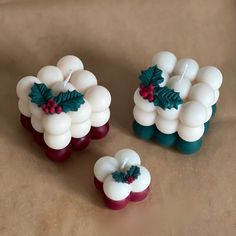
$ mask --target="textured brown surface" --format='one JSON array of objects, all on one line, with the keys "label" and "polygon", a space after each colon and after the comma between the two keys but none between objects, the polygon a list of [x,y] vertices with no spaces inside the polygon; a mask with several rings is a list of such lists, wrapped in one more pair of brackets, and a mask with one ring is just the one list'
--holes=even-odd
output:
[{"label": "textured brown surface", "polygon": [[[236,235],[236,113],[235,109],[236,67],[235,59],[236,47],[236,0],[228,0],[122,1],[28,1],[0,0],[0,72],[1,84],[0,88],[1,100],[0,126],[0,235],[25,236],[98,235],[134,235],[221,236]],[[75,54],[83,60],[85,67],[95,73],[100,83],[109,88],[112,95],[112,129],[105,140],[95,142],[83,153],[74,153],[68,163],[57,165],[47,160],[42,151],[32,140],[31,136],[19,124],[15,87],[18,80],[25,75],[35,74],[42,66],[55,63],[64,54]],[[223,71],[224,81],[218,106],[218,112],[212,123],[210,132],[204,140],[204,145],[198,154],[188,157],[148,142],[144,142],[134,137],[131,129],[133,101],[133,93],[138,83],[137,77],[141,69],[149,65],[153,54],[161,50],[171,50],[179,57],[194,57],[201,66],[211,64],[219,67]],[[116,151],[126,146],[135,149],[143,159],[143,163],[152,173],[152,191],[148,199],[138,204],[130,204],[125,210],[114,212],[106,209],[98,192],[94,189],[92,179],[93,166],[97,158],[107,154],[113,155]]]}]

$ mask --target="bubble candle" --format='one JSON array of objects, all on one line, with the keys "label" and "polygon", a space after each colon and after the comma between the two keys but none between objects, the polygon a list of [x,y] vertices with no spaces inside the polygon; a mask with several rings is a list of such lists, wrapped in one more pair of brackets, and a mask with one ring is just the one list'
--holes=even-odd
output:
[{"label": "bubble candle", "polygon": [[56,66],[49,65],[40,69],[36,76],[26,76],[19,81],[16,88],[16,92],[19,99],[18,105],[21,115],[21,124],[27,129],[31,131],[36,142],[44,146],[45,151],[48,157],[54,161],[64,161],[69,157],[72,150],[81,150],[87,147],[91,139],[99,139],[104,137],[107,133],[109,129],[109,125],[111,96],[108,90],[104,87],[97,84],[97,80],[95,76],[92,72],[85,70],[82,61],[77,57],[70,55],[62,57],[58,62]]},{"label": "bubble candle", "polygon": [[174,54],[167,51],[163,51],[154,55],[152,62],[152,66],[146,70],[142,71],[140,77],[140,85],[134,93],[134,100],[135,106],[133,111],[134,119],[133,128],[136,135],[143,139],[153,139],[158,143],[166,147],[175,146],[181,153],[190,154],[197,152],[200,148],[202,144],[202,138],[209,128],[209,122],[215,113],[216,109],[216,104],[219,98],[219,89],[222,85],[223,77],[220,70],[212,66],[207,66],[200,68],[197,62],[193,59],[189,58],[185,58],[178,60]]},{"label": "bubble candle", "polygon": [[124,208],[128,203],[130,201],[140,201],[144,199],[148,195],[151,178],[149,171],[145,167],[141,166],[141,161],[139,155],[134,151],[130,149],[124,149],[117,152],[114,157],[109,156],[105,156],[97,160],[94,167],[94,183],[97,189],[103,193],[105,203],[110,209],[117,210]]}]

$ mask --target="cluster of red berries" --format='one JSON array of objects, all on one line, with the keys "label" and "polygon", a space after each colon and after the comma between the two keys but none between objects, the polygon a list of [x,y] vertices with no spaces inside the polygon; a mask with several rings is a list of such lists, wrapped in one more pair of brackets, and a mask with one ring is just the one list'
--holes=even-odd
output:
[{"label": "cluster of red berries", "polygon": [[135,179],[131,176],[127,177],[126,176],[125,181],[126,183],[131,184]]},{"label": "cluster of red berries", "polygon": [[52,114],[56,113],[58,114],[62,112],[62,107],[58,105],[57,104],[53,99],[50,99],[46,102],[48,103],[43,104],[41,107],[43,111],[47,114]]},{"label": "cluster of red berries", "polygon": [[145,99],[148,99],[149,103],[150,102],[154,101],[154,87],[151,83],[149,86],[145,87],[144,85],[140,85],[140,90],[139,92],[141,96]]}]

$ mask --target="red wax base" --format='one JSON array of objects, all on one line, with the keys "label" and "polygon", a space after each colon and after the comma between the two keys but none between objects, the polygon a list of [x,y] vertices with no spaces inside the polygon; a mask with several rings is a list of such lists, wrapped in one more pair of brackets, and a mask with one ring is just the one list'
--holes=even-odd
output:
[{"label": "red wax base", "polygon": [[31,118],[29,117],[27,117],[21,114],[20,117],[20,121],[23,127],[28,130],[31,131],[33,130],[31,123]]},{"label": "red wax base", "polygon": [[50,160],[57,162],[62,162],[68,159],[70,156],[72,150],[72,146],[69,144],[68,146],[62,149],[57,150],[49,148],[48,146],[45,146],[44,150],[45,150],[46,155],[48,156]]},{"label": "red wax base", "polygon": [[144,200],[147,196],[150,191],[150,187],[147,187],[144,191],[138,192],[131,192],[129,196],[128,197],[124,199],[119,201],[115,201],[111,199],[106,196],[103,190],[103,183],[100,181],[94,176],[94,184],[97,189],[101,192],[102,192],[104,197],[104,201],[107,207],[113,210],[119,210],[125,207],[128,203],[130,201],[136,202]]},{"label": "red wax base", "polygon": [[43,137],[43,133],[40,133],[33,129],[32,125],[31,124],[31,118],[27,117],[22,114],[20,116],[20,121],[23,127],[28,130],[32,132],[33,140],[34,138],[35,142],[43,146],[45,152],[49,159],[56,162],[60,162],[64,161],[68,159],[71,153],[72,149],[78,151],[80,151],[86,148],[89,144],[92,138],[93,139],[100,139],[104,137],[105,137],[109,130],[109,124],[108,122],[104,125],[100,127],[91,127],[91,129],[89,133],[85,136],[81,138],[71,138],[71,140],[70,144],[66,147],[62,149],[58,150],[53,149],[47,146],[45,142]]},{"label": "red wax base", "polygon": [[100,127],[91,127],[90,134],[91,134],[91,138],[94,139],[100,139],[104,137],[105,137],[109,130],[109,123],[107,122],[106,124]]},{"label": "red wax base", "polygon": [[89,144],[91,140],[90,133],[85,136],[81,138],[73,138],[73,136],[71,140],[72,148],[75,150],[80,151],[86,148]]},{"label": "red wax base", "polygon": [[40,145],[45,146],[46,145],[44,140],[43,133],[37,132],[37,131],[33,129],[32,132],[33,139],[36,140],[34,141]]}]

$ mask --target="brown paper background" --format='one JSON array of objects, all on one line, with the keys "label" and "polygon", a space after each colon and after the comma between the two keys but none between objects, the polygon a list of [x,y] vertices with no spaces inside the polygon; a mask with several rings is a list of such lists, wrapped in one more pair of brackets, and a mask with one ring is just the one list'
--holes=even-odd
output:
[{"label": "brown paper background", "polygon": [[[46,1],[0,0],[0,108],[0,123],[1,127],[0,138],[0,235],[23,236],[125,235],[198,236],[231,236],[236,235],[236,113],[235,109],[236,63],[235,57],[236,49],[236,0],[183,0],[169,1],[165,0],[153,1]],[[55,63],[62,55],[73,54],[81,57],[86,69],[90,70],[97,76],[99,83],[107,87],[112,94],[111,119],[111,131],[105,139],[93,143],[83,153],[74,153],[69,161],[63,164],[56,164],[47,160],[40,147],[33,142],[31,136],[20,126],[15,87],[18,80],[25,75],[34,75],[42,66]],[[168,150],[149,142],[145,142],[134,137],[131,129],[133,101],[133,93],[138,84],[137,78],[140,70],[148,66],[154,53],[161,50],[171,50],[179,57],[194,57],[201,66],[214,65],[220,68],[224,76],[224,80],[216,116],[212,122],[210,131],[204,139],[204,144],[200,152],[192,156],[184,156],[172,150]],[[116,213],[105,208],[100,194],[93,187],[93,165],[98,158],[104,155],[112,155],[120,149],[127,147],[133,148],[141,155],[143,163],[152,173],[152,192],[144,202],[130,204],[123,210]]]}]

